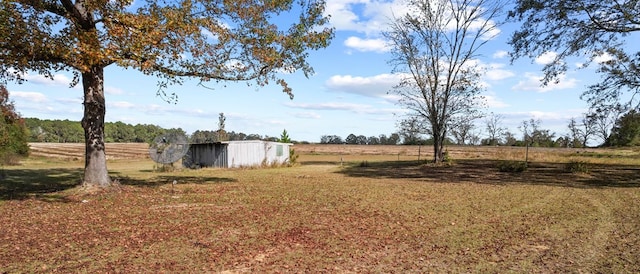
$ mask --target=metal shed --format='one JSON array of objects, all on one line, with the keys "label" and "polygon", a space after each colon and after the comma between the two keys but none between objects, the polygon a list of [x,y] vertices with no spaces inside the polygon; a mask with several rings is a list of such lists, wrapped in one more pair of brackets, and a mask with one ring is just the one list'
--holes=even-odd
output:
[{"label": "metal shed", "polygon": [[191,144],[189,150],[183,160],[184,167],[212,167],[227,168],[250,167],[265,165],[280,164],[286,164],[289,160],[289,149],[292,144],[288,143],[284,143],[255,140],[249,141],[234,141],[211,143],[195,144]]}]

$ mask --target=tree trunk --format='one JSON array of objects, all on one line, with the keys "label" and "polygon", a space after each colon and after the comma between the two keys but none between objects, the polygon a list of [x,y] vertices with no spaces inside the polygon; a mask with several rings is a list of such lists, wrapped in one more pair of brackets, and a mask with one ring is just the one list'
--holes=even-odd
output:
[{"label": "tree trunk", "polygon": [[433,136],[434,156],[434,163],[441,163],[443,160],[443,143],[444,139],[438,134],[434,134]]},{"label": "tree trunk", "polygon": [[104,69],[100,66],[94,66],[88,71],[82,73],[82,80],[84,92],[84,116],[82,120],[82,125],[85,135],[85,167],[83,185],[89,187],[108,187],[112,184],[107,172],[104,136],[104,121],[106,110],[104,94]]},{"label": "tree trunk", "polygon": [[434,163],[439,164],[437,163],[441,163],[444,159],[443,154],[443,147],[444,137],[445,135],[443,131],[442,126],[432,119],[430,118],[433,142],[434,156]]}]

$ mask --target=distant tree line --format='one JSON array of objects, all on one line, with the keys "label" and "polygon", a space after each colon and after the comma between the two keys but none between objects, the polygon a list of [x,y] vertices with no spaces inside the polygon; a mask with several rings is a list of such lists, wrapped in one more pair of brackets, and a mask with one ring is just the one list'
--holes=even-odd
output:
[{"label": "distant tree line", "polygon": [[[227,141],[234,141],[257,140],[272,141],[276,142],[280,141],[280,137],[272,137],[267,135],[253,134],[248,134],[241,132],[237,132],[233,131],[229,132],[222,132],[219,130],[196,130],[191,134],[190,139],[190,143],[207,143]],[[296,144],[298,142],[292,141]]]},{"label": "distant tree line", "polygon": [[384,134],[377,136],[373,136],[367,137],[363,135],[359,135],[351,134],[344,139],[340,136],[336,135],[325,135],[321,136],[320,143],[323,144],[347,144],[370,145],[395,145],[400,144],[401,138],[398,133],[393,133],[388,137]]},{"label": "distant tree line", "polygon": [[[450,125],[450,129],[444,141],[444,145],[475,145],[498,146],[521,146],[544,147],[586,147],[590,141],[597,142],[604,147],[640,146],[640,111],[632,110],[622,115],[601,112],[599,115],[587,114],[580,120],[573,118],[569,120],[567,133],[560,136],[548,129],[543,129],[541,119],[531,119],[522,121],[518,128],[521,137],[517,138],[515,133],[502,126],[504,116],[491,113],[483,119],[484,132],[470,120],[460,120],[455,124]],[[321,144],[381,145],[434,145],[433,140],[428,132],[429,128],[424,125],[425,121],[417,119],[406,119],[399,123],[399,132],[388,135],[369,136],[350,134],[345,138],[337,135],[323,135],[320,139]]]},{"label": "distant tree line", "polygon": [[[559,135],[541,127],[541,121],[533,119],[523,121],[518,128],[522,137],[517,138],[516,134],[502,127],[502,116],[491,114],[484,118],[484,133],[475,123],[463,122],[452,126],[449,134],[443,143],[447,145],[529,146],[538,147],[586,147],[589,141],[600,141],[601,146],[640,146],[640,112],[633,110],[617,117],[585,115],[582,119],[569,119],[567,134]],[[350,134],[344,138],[337,135],[323,135],[320,139],[321,144],[385,145],[433,145],[433,140],[416,121],[402,121],[398,132],[387,135],[370,136]],[[67,120],[43,120],[36,118],[23,118],[29,142],[45,142],[78,143],[84,141],[84,134],[80,122]],[[130,142],[151,143],[155,137],[171,131],[177,131],[187,135],[181,128],[164,129],[156,125],[142,124],[132,125],[121,122],[107,122],[105,126],[105,141],[110,142]],[[219,130],[197,130],[190,135],[190,143],[207,143],[211,142],[253,140],[280,141],[281,137],[277,137],[224,130],[224,117],[221,116]],[[288,140],[293,143],[309,143],[304,141]]]},{"label": "distant tree line", "polygon": [[[393,133],[388,136],[384,134],[381,134],[377,136],[370,136],[368,137],[363,135],[349,134],[344,140],[341,136],[335,135],[325,135],[321,136],[320,141],[321,144],[338,144],[361,145],[433,145],[433,139],[425,139],[414,135],[409,137],[405,132],[399,132],[397,133]],[[447,138],[444,142],[449,145],[454,143],[451,139]]]},{"label": "distant tree line", "polygon": [[[84,132],[79,121],[61,120],[43,120],[36,118],[24,118],[29,132],[29,142],[48,142],[71,143],[79,143],[84,142]],[[142,124],[131,125],[119,121],[117,122],[109,122],[105,123],[105,142],[129,142],[148,143],[152,142],[154,138],[170,131],[177,131],[186,134],[181,128],[164,129],[156,125]]]},{"label": "distant tree line", "polygon": [[[33,118],[23,118],[28,132],[28,142],[46,142],[69,143],[79,143],[84,142],[84,132],[79,121],[61,120],[53,120]],[[156,125],[144,124],[139,124],[133,125],[118,121],[105,123],[105,142],[118,142],[151,143],[156,137],[169,132],[178,132],[186,135],[185,131],[180,128],[176,128],[166,129]],[[279,137],[264,136],[259,134],[248,134],[233,131],[229,132],[224,130],[224,117],[221,115],[221,123],[218,130],[197,130],[190,135],[190,143],[203,143],[225,141],[255,140],[276,141],[280,141]]]}]

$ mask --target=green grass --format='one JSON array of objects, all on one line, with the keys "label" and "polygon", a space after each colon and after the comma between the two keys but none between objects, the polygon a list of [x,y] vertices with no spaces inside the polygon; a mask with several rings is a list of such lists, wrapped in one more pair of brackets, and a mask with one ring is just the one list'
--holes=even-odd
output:
[{"label": "green grass", "polygon": [[208,169],[155,172],[153,162],[146,160],[122,160],[109,162],[109,169],[123,186],[112,191],[91,195],[84,194],[76,188],[82,163],[30,159],[21,166],[5,168],[8,176],[2,183],[0,209],[0,272],[333,272],[475,272],[479,273],[528,272],[640,272],[640,166],[611,163],[589,164],[589,174],[566,172],[564,162],[532,162],[523,173],[501,173],[496,168],[498,159],[456,159],[451,166],[432,166],[413,158],[400,158],[396,155],[303,155],[297,160],[302,165],[290,168],[248,169]]}]

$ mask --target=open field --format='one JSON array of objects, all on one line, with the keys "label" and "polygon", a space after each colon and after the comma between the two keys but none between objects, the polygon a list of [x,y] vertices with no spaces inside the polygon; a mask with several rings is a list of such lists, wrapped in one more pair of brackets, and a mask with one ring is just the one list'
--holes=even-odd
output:
[{"label": "open field", "polygon": [[[31,156],[61,159],[68,160],[82,160],[84,156],[84,144],[78,143],[30,143]],[[145,143],[106,143],[107,158],[111,160],[116,159],[137,159],[148,158],[149,145]]]},{"label": "open field", "polygon": [[[433,166],[418,160],[417,147],[295,145],[300,165],[288,168],[180,170],[166,173],[156,172],[154,163],[146,158],[146,144],[109,144],[109,171],[122,185],[113,191],[89,195],[76,188],[82,173],[82,145],[32,144],[33,156],[18,166],[3,167],[0,188],[0,272],[203,272],[236,273],[271,272],[412,272],[416,273],[469,272],[492,273],[515,272],[543,272],[640,273],[640,180],[640,151],[592,149],[531,149],[529,170],[521,173],[498,172],[497,166],[501,160],[522,160],[525,148],[467,147],[449,147],[449,155],[455,160],[451,166]],[[586,173],[569,173],[564,167],[574,160],[589,165]],[[430,147],[421,147],[421,159],[430,157]]]}]

